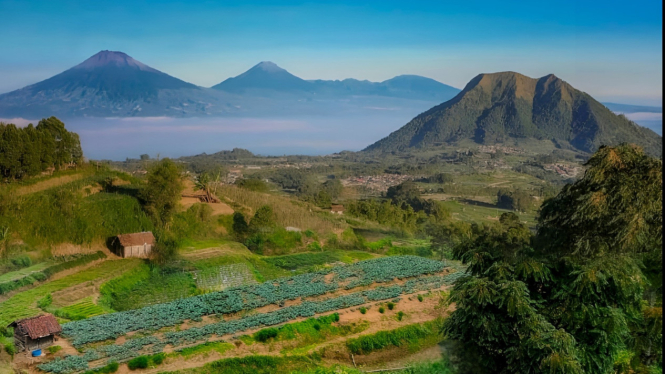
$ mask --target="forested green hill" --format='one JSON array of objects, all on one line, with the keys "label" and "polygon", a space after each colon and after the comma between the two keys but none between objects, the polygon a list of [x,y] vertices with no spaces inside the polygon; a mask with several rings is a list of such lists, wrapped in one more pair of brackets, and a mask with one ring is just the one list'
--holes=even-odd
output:
[{"label": "forested green hill", "polygon": [[616,115],[589,95],[574,88],[569,84],[553,75],[535,79],[513,72],[502,72],[491,74],[480,74],[468,83],[464,90],[454,98],[419,115],[402,128],[392,133],[387,137],[367,147],[365,151],[380,151],[384,152],[403,151],[412,148],[425,148],[469,138],[480,144],[492,144],[509,142],[513,139],[525,138],[548,139],[563,148],[569,148],[592,153],[602,145],[617,145],[621,143],[633,143],[641,145],[649,154],[661,155],[662,137],[652,131],[637,125],[621,115]]}]

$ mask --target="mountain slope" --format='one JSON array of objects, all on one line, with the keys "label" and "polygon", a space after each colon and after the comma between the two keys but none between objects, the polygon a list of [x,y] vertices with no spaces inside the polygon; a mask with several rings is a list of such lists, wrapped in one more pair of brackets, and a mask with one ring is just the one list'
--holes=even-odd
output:
[{"label": "mountain slope", "polygon": [[203,89],[152,68],[121,52],[101,51],[78,65],[48,79],[15,91],[0,95],[0,111],[5,115],[30,116],[72,115],[79,116],[106,116],[110,115],[127,116],[135,115],[145,110],[150,115],[162,115],[166,113],[176,113],[184,102],[214,101]]},{"label": "mountain slope", "polygon": [[616,115],[589,95],[574,88],[552,74],[536,80],[514,72],[503,72],[491,74],[480,74],[469,82],[462,92],[449,101],[434,107],[416,117],[402,128],[392,133],[387,137],[367,147],[365,151],[402,151],[412,148],[424,148],[465,139],[471,139],[480,144],[504,143],[516,138],[550,139],[562,147],[570,147],[586,152],[593,152],[602,144],[612,145],[624,142],[637,143],[653,154],[660,154],[662,138],[650,130],[638,126],[624,117]]},{"label": "mountain slope", "polygon": [[228,92],[241,93],[254,89],[265,90],[275,90],[288,92],[299,91],[309,91],[314,87],[308,82],[295,76],[273,63],[268,61],[264,61],[256,65],[247,71],[235,77],[229,78],[211,88]]},{"label": "mountain slope", "polygon": [[240,94],[278,97],[285,94],[314,97],[324,99],[332,99],[347,98],[351,96],[375,96],[394,97],[417,100],[445,101],[455,96],[460,90],[429,78],[413,75],[403,75],[381,82],[372,82],[365,80],[348,79],[342,80],[304,80],[290,73],[271,62],[261,62],[244,73],[226,80],[212,87],[213,89]]}]

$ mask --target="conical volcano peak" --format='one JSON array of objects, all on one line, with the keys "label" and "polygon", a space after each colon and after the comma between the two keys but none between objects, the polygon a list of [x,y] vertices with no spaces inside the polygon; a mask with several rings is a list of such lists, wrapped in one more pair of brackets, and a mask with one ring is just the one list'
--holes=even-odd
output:
[{"label": "conical volcano peak", "polygon": [[260,69],[266,72],[281,72],[286,71],[274,63],[270,61],[263,61],[253,67],[256,69]]},{"label": "conical volcano peak", "polygon": [[136,60],[130,56],[122,52],[105,50],[99,52],[75,67],[78,69],[93,69],[111,66],[120,67],[129,67],[144,71],[156,71],[156,70]]}]

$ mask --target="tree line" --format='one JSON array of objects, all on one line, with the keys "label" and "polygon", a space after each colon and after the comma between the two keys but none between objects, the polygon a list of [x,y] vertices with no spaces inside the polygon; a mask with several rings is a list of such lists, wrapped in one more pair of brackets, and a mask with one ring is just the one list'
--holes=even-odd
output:
[{"label": "tree line", "polygon": [[69,164],[80,164],[83,159],[83,155],[78,134],[66,130],[64,123],[55,117],[39,120],[37,126],[30,124],[26,127],[20,128],[13,124],[0,123],[0,175],[5,179],[14,180],[36,175],[50,168],[60,169]]},{"label": "tree line", "polygon": [[603,147],[587,162],[588,170],[580,181],[566,185],[558,195],[545,201],[541,208],[536,234],[532,234],[513,213],[503,213],[498,224],[473,225],[462,241],[453,247],[452,255],[468,266],[467,275],[456,282],[448,300],[457,306],[444,324],[443,331],[453,344],[451,350],[460,373],[651,373],[662,371],[662,161],[648,156],[640,148],[630,145]]}]

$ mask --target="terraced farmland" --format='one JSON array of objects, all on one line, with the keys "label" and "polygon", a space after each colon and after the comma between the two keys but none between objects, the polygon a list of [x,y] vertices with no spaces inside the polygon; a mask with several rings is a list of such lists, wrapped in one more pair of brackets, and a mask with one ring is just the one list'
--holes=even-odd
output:
[{"label": "terraced farmland", "polygon": [[[304,317],[310,317],[372,302],[395,300],[401,296],[440,288],[453,282],[461,273],[446,267],[440,262],[414,256],[394,256],[363,261],[350,265],[338,266],[324,270],[266,282],[262,284],[241,286],[135,310],[97,316],[63,325],[63,334],[83,354],[69,356],[39,365],[40,369],[57,374],[82,370],[112,362],[122,362],[142,354],[153,354],[161,352],[166,348],[177,349],[197,343],[202,344],[210,339],[218,341],[228,335],[261,327],[277,325]],[[120,345],[115,339],[130,332],[140,332]],[[182,328],[181,323],[191,320]],[[241,311],[251,313],[238,315]]]}]

